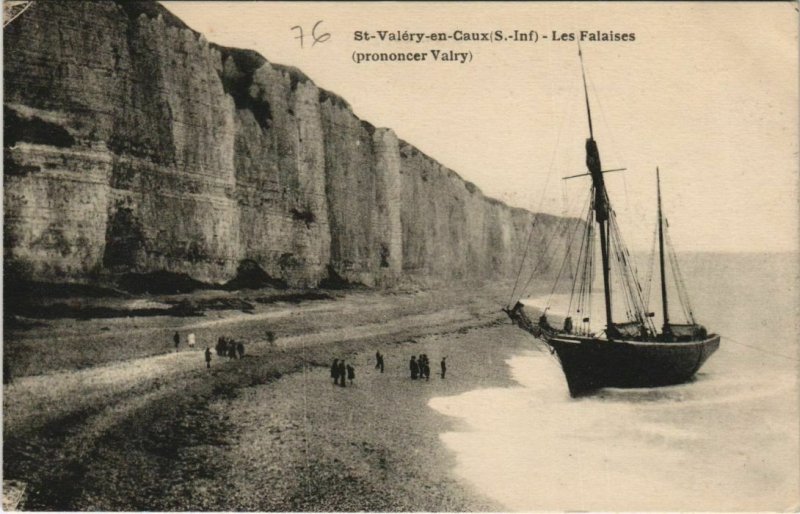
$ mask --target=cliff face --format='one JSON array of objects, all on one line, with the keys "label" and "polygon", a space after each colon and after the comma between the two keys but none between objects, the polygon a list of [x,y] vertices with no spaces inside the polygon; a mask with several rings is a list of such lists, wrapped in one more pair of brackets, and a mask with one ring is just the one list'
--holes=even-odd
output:
[{"label": "cliff face", "polygon": [[[484,197],[479,190],[393,134],[357,118],[343,99],[319,89],[298,70],[270,63],[256,53],[213,46],[157,4],[73,3],[37,2],[5,29],[4,180],[5,222],[4,258],[8,271],[29,279],[84,282],[129,273],[164,271],[186,274],[202,282],[223,283],[243,269],[261,269],[270,277],[298,287],[346,281],[381,287],[411,281],[426,285],[452,280],[510,278],[516,273],[533,215]],[[536,224],[541,233],[555,233],[556,245],[563,245],[566,225],[576,222],[545,216]]]}]

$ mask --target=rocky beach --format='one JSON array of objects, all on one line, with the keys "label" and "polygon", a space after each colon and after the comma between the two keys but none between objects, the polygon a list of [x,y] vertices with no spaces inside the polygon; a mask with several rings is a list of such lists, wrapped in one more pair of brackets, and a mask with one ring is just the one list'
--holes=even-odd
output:
[{"label": "rocky beach", "polygon": [[[223,294],[229,305],[247,301],[254,308],[246,313],[235,309],[206,310],[201,317],[160,316],[46,320],[14,330],[6,341],[6,353],[28,355],[4,390],[4,478],[27,483],[24,510],[86,510],[453,511],[496,510],[503,507],[481,496],[452,475],[454,456],[440,443],[439,434],[465,428],[427,406],[431,397],[455,395],[477,388],[510,384],[506,359],[533,344],[522,332],[513,328],[500,311],[500,288],[394,292],[330,291],[318,300],[286,301],[260,303],[251,300],[278,292],[253,291]],[[246,355],[241,359],[213,356],[210,370],[205,367],[203,350],[223,335],[245,343]],[[329,368],[333,358],[344,359],[355,367],[356,379],[345,388],[332,385]],[[409,358],[424,353],[430,356],[433,371],[429,381],[409,379]],[[171,334],[195,333],[198,343],[193,351],[182,344],[175,352]],[[385,373],[375,369],[375,352],[385,355]],[[444,381],[439,375],[440,358],[447,356],[448,372]],[[146,301],[156,305],[175,300],[171,297],[151,297]],[[194,303],[211,297],[208,291],[191,295]],[[78,352],[77,348],[103,346],[103,352]],[[141,305],[145,300],[138,298],[126,302]]]},{"label": "rocky beach", "polygon": [[[272,62],[255,51],[217,45],[156,2],[41,2],[29,3],[4,29],[4,175],[3,480],[16,494],[5,507],[32,510],[348,510],[456,511],[501,509],[452,477],[452,455],[439,443],[439,434],[455,424],[427,407],[430,398],[508,382],[505,359],[526,343],[500,312],[512,287],[504,282],[523,271],[550,278],[581,220],[524,210],[484,195],[480,188],[387,129],[359,117],[345,98],[320,87],[297,68]],[[441,357],[448,357],[450,374],[423,382],[406,377],[410,356],[428,353],[435,374]],[[213,357],[207,370],[203,353],[223,336],[243,344],[244,358]],[[357,370],[353,387],[333,387],[327,370],[334,358],[345,359]],[[374,372],[375,352],[385,354],[386,373]]]}]

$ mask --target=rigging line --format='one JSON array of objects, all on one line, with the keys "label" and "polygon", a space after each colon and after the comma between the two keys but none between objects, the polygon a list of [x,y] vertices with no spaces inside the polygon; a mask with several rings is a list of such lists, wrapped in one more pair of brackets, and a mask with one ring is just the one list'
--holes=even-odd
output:
[{"label": "rigging line", "polygon": [[683,300],[688,311],[688,319],[693,325],[695,321],[689,295],[685,283],[682,272],[679,265],[678,259],[671,241],[671,238],[667,230],[667,239],[668,247],[672,256],[671,260],[673,263],[673,272],[680,291],[679,294],[683,294]]},{"label": "rigging line", "polygon": [[581,266],[585,248],[588,248],[588,241],[591,228],[590,221],[591,223],[591,212],[592,206],[590,205],[586,218],[586,223],[587,223],[584,235],[581,239],[581,245],[578,254],[578,264],[580,268],[583,268],[580,273],[576,272],[574,276],[570,294],[570,298],[567,310],[567,315],[569,316],[571,309],[579,274],[583,276],[585,273],[585,265]]},{"label": "rigging line", "polygon": [[538,213],[534,213],[534,218],[530,228],[526,242],[525,249],[520,264],[515,281],[507,307],[511,308],[511,303],[513,300],[519,281],[524,263],[528,252],[530,247],[530,241],[532,237],[534,228],[538,217]]},{"label": "rigging line", "polygon": [[553,167],[558,148],[560,144],[560,140],[567,117],[567,113],[563,113],[557,134],[556,143],[552,152],[545,183],[540,196],[537,210],[534,214],[534,219],[529,232],[523,257],[521,261],[514,287],[507,307],[511,307],[519,280],[529,248],[534,228],[542,207],[548,186],[553,173]]},{"label": "rigging line", "polygon": [[[558,231],[558,229],[555,229],[542,235],[542,239],[544,246],[544,256],[540,254],[531,272],[531,275],[526,282],[526,285],[521,288],[519,292],[518,298],[523,298],[525,289],[532,279],[535,272],[542,260],[547,255],[550,244],[553,239]],[[513,296],[509,304],[515,303]],[[515,295],[517,291],[515,287]]]},{"label": "rigging line", "polygon": [[[548,251],[558,231],[552,231],[548,240],[544,251],[544,255],[540,256],[540,257],[532,271],[530,277],[521,291],[523,295],[536,275],[535,275],[538,270],[541,263],[545,261],[544,257],[548,257],[546,261],[549,263],[549,253]],[[564,219],[564,227],[563,231],[566,235],[568,232],[568,224],[567,226],[568,219]],[[572,238],[569,239],[571,244],[572,239],[574,239],[574,234],[577,233],[577,229],[580,225],[579,221],[578,223],[575,223],[575,229]],[[584,204],[584,210],[586,205],[587,204],[591,195],[587,193],[587,197]]]},{"label": "rigging line", "polygon": [[520,299],[524,296],[527,288],[535,276],[535,274],[542,262],[548,263],[550,259],[550,254],[549,250],[552,242],[560,231],[565,235],[567,232],[567,219],[562,219],[561,223],[564,227],[560,228],[555,228],[548,233],[544,234],[542,239],[544,240],[544,250],[540,255],[535,265],[532,269],[529,277],[524,286],[520,290]]},{"label": "rigging line", "polygon": [[[591,307],[591,299],[586,297],[587,289],[591,292],[592,271],[594,268],[594,249],[595,251],[594,238],[595,229],[594,220],[594,195],[592,195],[592,199],[589,205],[589,213],[587,217],[587,222],[589,226],[588,233],[586,237],[586,260],[583,265],[583,270],[581,270],[581,287],[578,296],[578,312],[586,312],[587,299]],[[588,317],[584,315],[581,319]],[[591,317],[591,308],[589,314]]]},{"label": "rigging line", "polygon": [[571,244],[570,244],[567,249],[564,260],[563,260],[558,272],[557,276],[547,300],[545,305],[547,310],[549,309],[555,290],[560,280],[561,275],[569,259],[570,254]]},{"label": "rigging line", "polygon": [[647,283],[646,292],[644,296],[645,300],[645,308],[648,312],[650,308],[650,303],[655,257],[655,245],[657,237],[657,224],[653,231],[653,235],[650,248],[648,266]]},{"label": "rigging line", "polygon": [[683,286],[677,265],[677,256],[675,255],[674,248],[671,243],[669,232],[664,231],[667,249],[667,254],[672,274],[673,282],[676,288],[678,295],[681,309],[687,322],[694,324],[691,308],[689,303],[688,294]]},{"label": "rigging line", "polygon": [[[577,312],[581,312],[585,311],[585,305],[586,301],[585,294],[587,286],[587,276],[591,265],[593,252],[594,248],[593,244],[594,220],[594,195],[591,193],[589,207],[587,213],[587,218],[586,220],[587,226],[585,242],[585,256],[581,267],[579,257],[580,275],[580,286],[578,294]],[[574,290],[570,298],[570,303],[568,309],[568,314],[571,310]],[[582,320],[585,316],[581,316],[581,325],[584,324]]]},{"label": "rigging line", "polygon": [[[591,334],[592,305],[593,299],[593,285],[595,278],[595,268],[594,261],[596,258],[596,249],[595,240],[596,240],[594,224],[592,224],[592,230],[590,244],[591,251],[587,265],[588,287],[587,285],[584,301],[584,313],[588,314],[581,319],[586,318],[585,329],[586,334]],[[594,221],[594,209],[592,212],[592,221]]]},{"label": "rigging line", "polygon": [[[538,271],[541,264],[545,262],[545,268],[546,270],[551,259],[550,250],[552,243],[560,232],[567,235],[569,228],[569,220],[564,218],[561,222],[563,228],[559,231],[558,229],[550,231],[549,236],[545,235],[546,238],[544,250],[540,256],[531,272],[530,276],[526,282],[524,287],[520,289],[520,299],[524,296],[526,290],[536,275],[536,271]],[[574,233],[577,233],[577,227],[581,224],[575,223],[576,228]],[[509,303],[509,307],[513,301],[513,296]]]},{"label": "rigging line", "polygon": [[747,344],[736,340],[726,335],[725,337],[726,341],[736,344],[770,355],[787,359],[796,362],[800,362],[800,359],[783,354],[763,349],[763,348]]},{"label": "rigging line", "polygon": [[[530,273],[530,275],[524,286],[519,291],[519,296],[520,300],[525,295],[525,291],[532,280],[541,263],[548,257],[549,249],[551,243],[559,230],[555,229],[547,233],[545,233],[542,238],[544,242],[544,250],[539,256]],[[562,229],[563,232],[566,229]]]},{"label": "rigging line", "polygon": [[[673,282],[677,291],[681,309],[685,319],[689,323],[693,323],[691,315],[687,308],[685,291],[682,290],[678,277],[675,265],[676,265],[675,258],[672,252],[668,252],[668,258],[672,274]],[[668,237],[666,241],[669,241]]]},{"label": "rigging line", "polygon": [[585,259],[581,273],[581,286],[579,292],[579,297],[578,304],[579,310],[585,308],[585,297],[587,286],[587,279],[590,275],[593,261],[592,257],[594,252],[594,233],[595,229],[594,222],[594,195],[591,195],[590,203],[587,215],[587,234],[585,250]]},{"label": "rigging line", "polygon": [[576,223],[576,228],[573,234],[573,237],[569,238],[568,245],[565,254],[564,260],[563,260],[555,281],[547,301],[546,306],[549,307],[554,293],[560,280],[561,275],[569,260],[571,253],[572,244],[576,238],[577,233],[578,223]]},{"label": "rigging line", "polygon": [[625,244],[616,217],[616,213],[612,209],[610,218],[612,227],[614,234],[614,250],[619,256],[618,258],[621,262],[622,285],[624,286],[625,300],[630,302],[631,313],[635,315],[635,320],[644,326],[654,329],[651,320],[647,317],[643,299],[641,286],[638,281],[636,266],[632,261],[629,250]]},{"label": "rigging line", "polygon": [[616,218],[616,213],[613,213],[613,220],[619,242],[620,248],[623,254],[623,258],[627,260],[626,270],[628,274],[627,278],[632,287],[633,293],[635,293],[634,298],[638,301],[637,305],[644,311],[644,300],[642,297],[642,289],[638,279],[638,270],[635,263],[632,258],[629,250],[619,229],[618,222]]},{"label": "rigging line", "polygon": [[642,289],[638,279],[638,270],[635,263],[632,259],[628,248],[622,240],[622,247],[623,255],[626,259],[628,263],[627,274],[628,272],[628,280],[631,290],[632,300],[636,307],[637,311],[637,315],[643,324],[646,316],[646,311],[642,294]]},{"label": "rigging line", "polygon": [[627,264],[625,260],[624,254],[620,245],[620,236],[615,223],[614,225],[615,229],[612,241],[613,250],[618,263],[619,273],[618,281],[623,290],[623,298],[625,302],[627,319],[638,321],[637,311],[631,290],[631,285],[629,280]]}]

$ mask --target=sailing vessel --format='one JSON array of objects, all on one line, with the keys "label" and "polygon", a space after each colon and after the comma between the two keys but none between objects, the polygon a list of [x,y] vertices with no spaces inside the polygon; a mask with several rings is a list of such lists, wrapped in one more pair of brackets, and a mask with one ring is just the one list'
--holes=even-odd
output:
[{"label": "sailing vessel", "polygon": [[[546,307],[535,324],[529,317],[520,301],[503,309],[518,326],[544,341],[559,360],[572,396],[579,396],[604,387],[655,387],[688,382],[720,345],[720,335],[710,333],[695,321],[674,251],[668,255],[686,323],[675,323],[670,319],[665,260],[665,242],[668,226],[661,210],[660,173],[656,170],[658,197],[658,240],[663,324],[659,332],[654,325],[654,313],[648,312],[649,286],[646,294],[642,287],[630,254],[622,239],[604,182],[604,173],[617,170],[602,170],[598,146],[594,138],[590,106],[582,55],[579,49],[588,120],[589,136],[585,143],[587,173],[564,178],[591,176],[591,192],[571,290],[569,306],[560,329],[549,322]],[[605,329],[599,333],[592,332],[590,325],[592,290],[594,275],[595,233],[599,233],[605,319]],[[624,292],[621,296],[627,319],[621,323],[612,318],[612,262],[614,267],[616,281]],[[571,261],[569,245],[561,268]],[[578,323],[573,323],[572,306],[581,317]],[[557,283],[562,274],[559,270]]]}]

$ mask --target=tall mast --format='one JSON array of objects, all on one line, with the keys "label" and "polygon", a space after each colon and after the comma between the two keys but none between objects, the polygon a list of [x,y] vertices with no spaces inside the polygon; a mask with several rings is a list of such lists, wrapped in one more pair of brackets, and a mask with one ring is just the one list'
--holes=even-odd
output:
[{"label": "tall mast", "polygon": [[587,111],[588,123],[590,134],[590,138],[588,138],[593,140],[593,130],[591,114],[589,101],[588,96],[587,84],[586,80],[584,67],[582,58],[582,54],[579,43],[579,59],[580,57],[582,75],[585,97],[586,107]]},{"label": "tall mast", "polygon": [[662,302],[663,314],[663,326],[662,331],[665,336],[671,337],[671,329],[669,323],[668,309],[667,292],[667,286],[665,276],[664,247],[663,222],[660,188],[660,173],[657,166],[657,183],[658,205],[658,222],[659,244],[659,254]]},{"label": "tall mast", "polygon": [[608,229],[608,200],[605,188],[598,147],[593,137],[592,121],[586,80],[581,50],[579,44],[579,51],[590,135],[586,142],[586,164],[593,183],[595,217],[599,226],[604,288],[604,294],[607,326],[606,331],[608,338],[613,336],[615,332],[613,325],[611,310],[610,273],[608,242],[609,238]]}]

